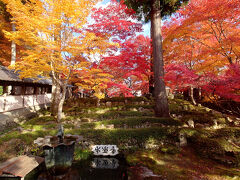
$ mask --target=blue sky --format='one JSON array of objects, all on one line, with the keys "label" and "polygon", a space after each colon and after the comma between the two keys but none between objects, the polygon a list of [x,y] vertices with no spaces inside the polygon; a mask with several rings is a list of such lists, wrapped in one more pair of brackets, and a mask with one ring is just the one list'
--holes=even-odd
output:
[{"label": "blue sky", "polygon": [[[143,32],[141,33],[136,33],[139,34],[143,34],[145,36],[149,36],[150,38],[150,23],[145,23],[147,24],[143,24]],[[100,2],[97,4],[97,7],[102,6],[108,5],[107,4],[111,1],[109,0],[104,0]]]}]

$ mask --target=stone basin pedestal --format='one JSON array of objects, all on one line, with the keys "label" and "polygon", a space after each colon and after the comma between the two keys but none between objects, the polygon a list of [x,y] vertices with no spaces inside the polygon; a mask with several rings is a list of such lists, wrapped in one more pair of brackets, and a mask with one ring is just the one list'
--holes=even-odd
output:
[{"label": "stone basin pedestal", "polygon": [[61,141],[60,143],[59,141],[59,137],[55,136],[46,136],[43,138],[39,138],[34,141],[35,144],[37,144],[43,148],[45,155],[45,164],[47,169],[51,174],[56,176],[64,174],[68,171],[72,164],[74,152],[75,143],[79,142],[82,138],[81,136],[73,135],[65,135]]}]

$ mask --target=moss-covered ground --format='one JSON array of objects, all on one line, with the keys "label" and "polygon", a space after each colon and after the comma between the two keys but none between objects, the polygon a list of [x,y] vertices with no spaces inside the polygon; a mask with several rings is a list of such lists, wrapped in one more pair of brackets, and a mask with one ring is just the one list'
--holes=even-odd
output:
[{"label": "moss-covered ground", "polygon": [[[115,144],[120,148],[120,152],[124,154],[130,166],[144,166],[149,168],[156,174],[158,174],[167,179],[240,179],[240,132],[239,119],[236,117],[230,117],[201,106],[193,106],[189,102],[179,99],[169,100],[171,113],[172,118],[155,118],[153,112],[152,105],[146,104],[119,104],[112,107],[92,107],[66,106],[64,110],[65,117],[62,121],[65,130],[65,134],[75,134],[83,136],[84,140],[77,145],[75,152],[75,160],[85,159],[91,154],[90,149],[91,145],[96,144]],[[39,137],[43,137],[47,135],[55,135],[57,131],[57,124],[47,111],[40,111],[38,117],[28,120],[22,121],[19,126],[5,131],[0,134],[0,162],[4,161],[8,158],[23,154],[29,154],[42,155],[41,149],[34,145],[33,141]],[[180,147],[179,138],[180,133],[185,135],[188,143],[186,147]],[[189,121],[193,121],[195,127],[189,127]],[[135,172],[128,172],[130,174]]]}]

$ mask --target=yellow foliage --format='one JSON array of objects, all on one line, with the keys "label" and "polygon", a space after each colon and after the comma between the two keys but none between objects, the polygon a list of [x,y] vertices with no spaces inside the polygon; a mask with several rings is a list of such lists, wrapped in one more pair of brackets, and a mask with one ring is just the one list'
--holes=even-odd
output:
[{"label": "yellow foliage", "polygon": [[[85,56],[96,53],[100,54],[105,52],[108,47],[114,45],[119,45],[114,43],[109,43],[107,37],[99,37],[92,33],[83,31],[80,33],[76,33],[73,29],[81,29],[86,23],[92,8],[99,0],[35,0],[27,1],[24,5],[21,0],[2,0],[6,3],[8,12],[13,16],[12,20],[16,26],[17,31],[13,32],[6,29],[4,32],[7,38],[14,41],[19,45],[24,45],[25,49],[21,50],[21,61],[17,63],[14,68],[21,71],[20,73],[21,77],[35,77],[39,75],[47,75],[52,74],[56,76],[52,77],[61,80],[63,79],[68,80],[70,75],[74,74],[73,70],[81,71],[85,73],[78,77],[80,82],[78,84],[85,88],[94,88],[100,93],[104,86],[101,84],[108,82],[111,77],[107,74],[98,69],[89,70],[90,63],[86,61]],[[97,95],[98,97],[102,97],[102,95]]]}]

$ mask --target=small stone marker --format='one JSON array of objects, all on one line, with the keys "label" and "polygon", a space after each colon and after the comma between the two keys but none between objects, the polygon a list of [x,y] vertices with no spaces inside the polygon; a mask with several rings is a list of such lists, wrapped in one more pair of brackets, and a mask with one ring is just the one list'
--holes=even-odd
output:
[{"label": "small stone marker", "polygon": [[92,161],[92,166],[93,168],[106,169],[114,169],[118,168],[119,164],[119,163],[118,159],[114,158],[94,158],[93,163]]},{"label": "small stone marker", "polygon": [[96,155],[110,156],[114,156],[118,154],[118,149],[116,145],[94,145],[92,148],[92,150],[95,156]]},{"label": "small stone marker", "polygon": [[180,132],[179,137],[180,145],[179,143],[180,147],[183,147],[187,145],[187,141],[186,136],[185,134]]},{"label": "small stone marker", "polygon": [[189,120],[188,122],[188,126],[192,128],[194,128],[194,121],[193,120]]}]

